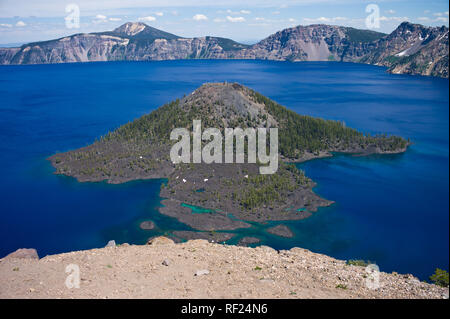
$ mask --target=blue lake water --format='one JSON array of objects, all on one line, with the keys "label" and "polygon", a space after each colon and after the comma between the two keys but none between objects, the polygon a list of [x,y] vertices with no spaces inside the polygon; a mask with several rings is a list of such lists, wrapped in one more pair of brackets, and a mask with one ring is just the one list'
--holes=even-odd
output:
[{"label": "blue lake water", "polygon": [[[231,243],[246,235],[261,237],[263,244],[282,249],[298,246],[343,259],[364,259],[377,262],[382,270],[414,274],[425,280],[437,267],[449,269],[449,103],[448,79],[386,74],[383,68],[365,65],[327,62],[292,63],[259,61],[200,61],[131,62],[16,66],[0,66],[0,257],[22,247],[35,247],[41,256],[56,253],[104,246],[112,238],[118,242],[143,243],[148,237],[176,230],[189,230],[189,227],[158,213],[160,180],[137,181],[120,185],[101,183],[79,183],[68,177],[56,176],[46,158],[54,153],[84,146],[111,130],[195,89],[204,82],[221,81],[236,81],[252,88],[299,113],[343,121],[349,126],[371,133],[389,133],[411,138],[414,143],[405,154],[361,157],[339,155],[333,158],[316,160],[299,165],[318,185],[315,192],[328,199],[336,201],[336,205],[320,210],[308,219],[286,223],[296,233],[294,238],[286,239],[267,234],[264,229],[277,223],[255,225],[251,229],[235,231],[238,235]],[[139,230],[139,223],[147,218],[155,221],[157,228],[151,231]]]}]

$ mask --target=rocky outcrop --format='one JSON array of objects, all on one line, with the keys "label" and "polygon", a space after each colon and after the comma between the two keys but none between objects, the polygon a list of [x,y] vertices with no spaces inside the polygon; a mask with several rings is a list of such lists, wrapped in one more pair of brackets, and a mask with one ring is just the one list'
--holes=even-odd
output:
[{"label": "rocky outcrop", "polygon": [[287,61],[336,61],[368,63],[388,67],[389,72],[428,75],[443,77],[448,77],[448,28],[444,26],[440,27],[430,27],[404,22],[389,35],[372,31],[339,26],[320,25],[299,26],[282,30],[251,46],[241,44],[229,39],[217,37],[208,37],[184,38],[150,27],[143,23],[133,23],[129,22],[112,31],[99,33],[77,34],[55,40],[26,44],[19,48],[0,48],[0,64],[30,64],[98,61],[136,61],[190,59],[253,59]]},{"label": "rocky outcrop", "polygon": [[30,249],[24,248],[20,248],[22,249],[18,249],[15,251],[6,256],[5,258],[27,259],[39,259],[38,253],[37,253],[36,249],[32,249],[31,247]]},{"label": "rocky outcrop", "polygon": [[365,30],[359,30],[346,27],[318,24],[320,25],[298,26],[280,31],[272,35],[249,48],[239,51],[232,55],[236,57],[250,59],[263,59],[285,61],[355,61],[369,51],[369,48],[367,44],[377,39],[382,38],[386,34]]},{"label": "rocky outcrop", "polygon": [[447,27],[425,27],[421,25],[404,22],[395,30],[390,35],[386,36],[371,44],[371,50],[361,58],[360,62],[384,66],[389,67],[389,72],[396,73],[402,73],[428,75],[443,77],[448,77],[449,31]]},{"label": "rocky outcrop", "polygon": [[[0,259],[0,299],[9,298],[181,298],[189,299],[200,298],[400,298],[426,298],[437,299],[448,298],[448,289],[422,282],[413,276],[381,272],[375,277],[362,266],[347,265],[345,261],[336,259],[299,248],[278,251],[266,246],[252,248],[209,243],[205,240],[196,240],[175,244],[169,239],[160,238],[151,245],[120,245],[113,249],[107,248],[79,251],[47,256],[39,260],[10,258]],[[68,265],[77,265],[80,272],[79,289],[64,285],[70,273],[66,272]]]},{"label": "rocky outcrop", "polygon": [[246,236],[242,238],[241,238],[238,243],[237,245],[240,246],[246,246],[256,244],[260,242],[260,239],[256,237]]},{"label": "rocky outcrop", "polygon": [[183,38],[151,27],[143,23],[133,23],[129,22],[109,32],[82,34],[77,34],[55,40],[32,43],[26,44],[19,48],[0,48],[0,64],[36,64],[99,61],[118,61],[122,60],[135,61],[160,60],[189,59],[210,58],[215,59],[229,57],[225,52],[239,50],[248,46],[227,39],[215,37]]},{"label": "rocky outcrop", "polygon": [[219,232],[212,231],[210,232],[182,231],[175,231],[174,230],[173,235],[177,237],[185,240],[202,239],[206,240],[210,242],[214,242],[218,243],[221,242],[225,242],[231,239],[235,235],[231,233]]},{"label": "rocky outcrop", "polygon": [[19,48],[0,48],[0,64],[11,64],[12,61],[14,57],[21,49]]},{"label": "rocky outcrop", "polygon": [[281,237],[290,238],[294,237],[294,235],[290,229],[285,225],[278,225],[267,229],[267,232]]},{"label": "rocky outcrop", "polygon": [[163,236],[159,236],[157,237],[151,238],[147,241],[147,245],[157,246],[160,245],[168,245],[176,243],[173,240]]},{"label": "rocky outcrop", "polygon": [[153,221],[144,221],[140,223],[140,228],[144,230],[151,230],[155,228],[155,225]]}]

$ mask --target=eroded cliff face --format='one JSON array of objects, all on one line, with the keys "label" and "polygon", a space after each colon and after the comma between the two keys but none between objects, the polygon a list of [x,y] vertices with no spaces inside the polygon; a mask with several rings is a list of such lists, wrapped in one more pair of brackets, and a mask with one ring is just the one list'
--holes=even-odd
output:
[{"label": "eroded cliff face", "polygon": [[223,48],[219,45],[217,38],[209,37],[203,37],[201,38],[182,38],[170,40],[164,39],[157,39],[148,45],[146,46],[142,46],[137,43],[132,43],[126,46],[116,48],[110,55],[109,60],[126,60],[137,61],[160,60],[193,59],[225,59],[230,57]]},{"label": "eroded cliff face", "polygon": [[186,59],[197,59],[201,58],[220,59],[231,57],[226,53],[248,47],[228,39],[214,37],[182,38],[150,27],[142,23],[128,23],[110,32],[85,34],[78,34],[55,40],[27,44],[19,48],[0,48],[0,64],[34,64],[103,61],[115,61],[119,60],[138,61]]},{"label": "eroded cliff face", "polygon": [[20,48],[0,48],[0,64],[10,64],[15,54],[20,51]]},{"label": "eroded cliff face", "polygon": [[373,48],[359,62],[384,66],[388,67],[390,72],[395,73],[403,73],[429,75],[444,77],[448,77],[448,64],[449,42],[448,28],[443,26],[441,27],[425,27],[421,25],[404,22],[395,30],[389,35],[373,43]]},{"label": "eroded cliff face", "polygon": [[9,62],[9,64],[33,64],[54,63],[77,62],[100,61],[106,61],[110,60],[111,53],[121,46],[125,47],[129,43],[129,39],[114,36],[91,34],[80,34],[56,40],[43,42],[33,43],[22,46],[19,51],[15,54]]},{"label": "eroded cliff face", "polygon": [[[299,26],[292,28],[283,30],[276,33],[247,49],[235,53],[232,57],[259,59],[299,61],[341,61],[347,52],[354,52],[354,46],[360,43],[353,43],[348,33],[351,28],[325,25],[312,25],[310,26]],[[371,31],[362,31],[371,34],[377,34]],[[385,36],[378,32],[378,37]]]},{"label": "eroded cliff face", "polygon": [[28,44],[18,48],[0,48],[0,64],[26,64],[124,60],[137,61],[185,59],[255,59],[285,61],[339,61],[365,63],[389,67],[388,71],[394,73],[405,73],[448,77],[448,27],[430,27],[404,22],[389,35],[367,30],[360,30],[347,27],[322,25],[299,26],[280,31],[251,46],[244,45],[229,39],[214,37],[184,38],[150,27],[142,23],[127,23],[110,32],[86,34],[79,34],[55,40]]}]

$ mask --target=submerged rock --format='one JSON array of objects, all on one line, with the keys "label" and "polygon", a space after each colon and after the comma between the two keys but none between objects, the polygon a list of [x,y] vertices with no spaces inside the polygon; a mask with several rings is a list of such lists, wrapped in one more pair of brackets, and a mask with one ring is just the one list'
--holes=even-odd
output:
[{"label": "submerged rock", "polygon": [[288,238],[292,238],[294,235],[290,229],[285,225],[278,225],[274,227],[272,227],[267,229],[267,232],[282,237]]},{"label": "submerged rock", "polygon": [[238,243],[239,246],[246,246],[252,244],[259,243],[260,241],[260,239],[255,237],[243,237]]},{"label": "submerged rock", "polygon": [[155,228],[155,223],[152,221],[145,221],[140,223],[140,228],[144,230],[151,230]]}]

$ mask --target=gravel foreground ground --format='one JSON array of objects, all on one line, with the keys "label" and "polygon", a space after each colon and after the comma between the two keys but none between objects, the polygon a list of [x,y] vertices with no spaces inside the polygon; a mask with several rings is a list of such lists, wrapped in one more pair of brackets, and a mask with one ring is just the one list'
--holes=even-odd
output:
[{"label": "gravel foreground ground", "polygon": [[[448,289],[425,283],[410,275],[379,273],[379,286],[376,290],[368,288],[367,281],[374,276],[367,272],[365,267],[349,265],[344,261],[338,260],[300,248],[278,251],[265,246],[253,248],[215,244],[204,240],[194,240],[177,244],[165,237],[159,237],[150,241],[148,245],[123,245],[47,256],[41,259],[8,256],[0,260],[0,298],[216,298],[435,298],[439,299],[448,298]],[[78,265],[80,272],[79,288],[67,288],[66,283],[76,283],[76,275],[73,271],[73,265]]]}]

